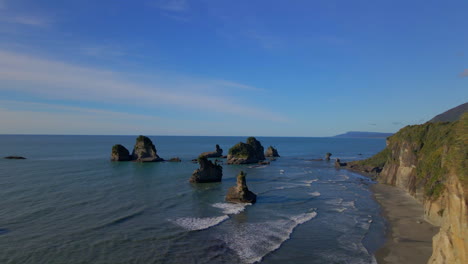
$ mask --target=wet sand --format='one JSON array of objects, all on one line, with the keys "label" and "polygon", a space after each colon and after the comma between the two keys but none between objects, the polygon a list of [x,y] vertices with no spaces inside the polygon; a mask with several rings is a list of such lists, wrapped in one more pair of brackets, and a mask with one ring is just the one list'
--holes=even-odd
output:
[{"label": "wet sand", "polygon": [[439,228],[430,224],[424,220],[424,215],[423,206],[407,193],[405,191],[395,187],[378,183],[371,187],[375,197],[382,207],[382,213],[387,221],[387,240],[384,246],[376,251],[375,254],[378,264],[426,264],[432,253],[432,237],[438,232]]}]

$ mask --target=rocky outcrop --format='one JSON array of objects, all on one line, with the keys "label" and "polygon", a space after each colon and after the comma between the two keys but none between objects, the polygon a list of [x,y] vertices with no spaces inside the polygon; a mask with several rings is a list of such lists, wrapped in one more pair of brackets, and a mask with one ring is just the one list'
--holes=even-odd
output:
[{"label": "rocky outcrop", "polygon": [[4,157],[4,159],[10,159],[23,160],[27,158],[20,156],[19,156],[6,156],[8,157]]},{"label": "rocky outcrop", "polygon": [[332,154],[328,152],[328,153],[325,154],[325,160],[328,161],[329,161],[331,156],[332,156]]},{"label": "rocky outcrop", "polygon": [[200,168],[195,170],[192,175],[189,181],[193,183],[201,183],[216,182],[220,182],[222,178],[222,166],[217,164],[216,162],[214,163],[203,156],[198,157],[198,163],[200,164]]},{"label": "rocky outcrop", "polygon": [[130,161],[131,159],[131,157],[129,151],[123,146],[119,144],[117,144],[112,147],[111,156],[111,161]]},{"label": "rocky outcrop", "polygon": [[132,160],[139,162],[152,162],[163,161],[163,159],[158,156],[157,153],[155,146],[149,138],[145,136],[139,136],[136,140],[136,142],[131,156]]},{"label": "rocky outcrop", "polygon": [[265,157],[280,157],[280,155],[278,153],[277,148],[276,150],[273,146],[269,146],[266,151],[265,153]]},{"label": "rocky outcrop", "polygon": [[181,159],[179,157],[173,157],[175,158],[170,158],[170,159],[166,161],[170,162],[181,162]]},{"label": "rocky outcrop", "polygon": [[204,152],[199,155],[208,158],[215,158],[222,157],[223,151],[218,144],[217,144],[215,148],[215,151],[209,152]]},{"label": "rocky outcrop", "polygon": [[459,121],[448,123],[427,123],[422,125],[408,126],[402,129],[396,134],[387,139],[387,148],[370,159],[348,163],[347,167],[356,170],[374,170],[379,182],[393,185],[405,190],[423,204],[426,219],[433,224],[440,226],[440,231],[433,239],[433,253],[428,263],[435,264],[461,264],[468,263],[468,127],[468,112]]},{"label": "rocky outcrop", "polygon": [[245,180],[246,175],[242,170],[237,176],[237,185],[230,188],[229,188],[225,199],[229,202],[236,203],[255,203],[256,201],[256,195],[248,189],[247,185],[246,184],[246,178]]},{"label": "rocky outcrop", "polygon": [[265,160],[264,149],[260,142],[253,137],[249,137],[246,143],[240,142],[234,146],[230,149],[227,158],[227,164],[246,164],[257,163],[262,160]]},{"label": "rocky outcrop", "polygon": [[335,161],[334,166],[339,168],[340,167],[344,167],[348,165],[348,163],[343,163],[340,161],[341,160],[337,158]]}]

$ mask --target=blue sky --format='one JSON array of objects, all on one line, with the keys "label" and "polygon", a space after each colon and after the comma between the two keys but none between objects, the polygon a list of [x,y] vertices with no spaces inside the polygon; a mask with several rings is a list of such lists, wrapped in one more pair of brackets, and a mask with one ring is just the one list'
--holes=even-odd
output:
[{"label": "blue sky", "polygon": [[448,109],[468,101],[468,1],[399,1],[325,0],[321,1],[221,0],[134,0],[66,1],[0,0],[0,134],[100,134],[294,136],[329,136],[349,131],[395,132],[405,125],[421,123]]}]

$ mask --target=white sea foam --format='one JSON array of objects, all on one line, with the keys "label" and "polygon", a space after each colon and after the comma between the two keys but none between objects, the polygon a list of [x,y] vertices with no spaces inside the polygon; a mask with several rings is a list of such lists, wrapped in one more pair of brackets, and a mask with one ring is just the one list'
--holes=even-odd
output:
[{"label": "white sea foam", "polygon": [[343,200],[342,198],[333,198],[335,199],[331,199],[327,201],[325,201],[326,204],[333,205],[342,205],[340,204],[344,201]]},{"label": "white sea foam", "polygon": [[312,183],[318,181],[318,179],[314,179],[310,180],[302,181],[303,182],[308,186],[311,186]]},{"label": "white sea foam", "polygon": [[346,201],[348,202],[343,202],[340,204],[346,207],[356,208],[355,207],[355,202],[353,201]]},{"label": "white sea foam", "polygon": [[262,260],[263,257],[269,253],[278,249],[284,241],[288,240],[295,227],[316,217],[317,213],[313,211],[278,220],[259,223],[254,223],[239,225],[235,225],[231,226],[233,229],[224,234],[218,233],[221,239],[232,249],[238,254],[243,263],[254,263]]},{"label": "white sea foam", "polygon": [[247,205],[252,205],[249,203],[243,204],[225,203],[216,203],[211,205],[213,206],[213,207],[221,209],[223,213],[228,215],[231,214],[237,214],[243,211]]},{"label": "white sea foam", "polygon": [[340,212],[340,213],[346,210],[348,208],[341,207],[337,207],[339,208],[332,208],[331,210],[333,211]]},{"label": "white sea foam", "polygon": [[285,171],[283,170],[278,171],[281,173],[279,174],[284,174]]},{"label": "white sea foam", "polygon": [[230,217],[226,215],[222,215],[224,216],[213,217],[197,218],[192,218],[188,217],[180,218],[173,220],[174,223],[186,229],[191,231],[208,229],[209,228],[215,226],[228,219]]},{"label": "white sea foam", "polygon": [[308,194],[315,197],[317,197],[321,195],[320,192],[316,191]]}]

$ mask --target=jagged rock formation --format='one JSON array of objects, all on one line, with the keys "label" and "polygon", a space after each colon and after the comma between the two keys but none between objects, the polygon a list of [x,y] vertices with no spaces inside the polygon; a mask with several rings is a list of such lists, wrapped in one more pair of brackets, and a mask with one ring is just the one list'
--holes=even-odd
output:
[{"label": "jagged rock formation", "polygon": [[237,185],[230,188],[229,188],[225,199],[229,202],[236,203],[255,203],[256,201],[256,195],[248,189],[248,188],[246,184],[246,178],[245,180],[246,174],[242,171],[238,174],[237,179]]},{"label": "jagged rock formation", "polygon": [[327,154],[326,152],[325,159],[327,161],[329,161],[331,156],[332,156],[332,154],[328,152]]},{"label": "jagged rock formation", "polygon": [[117,144],[112,147],[111,156],[111,161],[130,161],[131,159],[131,157],[129,151],[123,146],[119,144]]},{"label": "jagged rock formation", "polygon": [[262,160],[265,160],[264,149],[260,142],[253,137],[249,137],[246,143],[240,142],[234,146],[230,149],[227,158],[227,164],[246,164],[257,163]]},{"label": "jagged rock formation", "polygon": [[112,147],[111,156],[111,161],[129,161],[146,162],[150,162],[165,161],[157,155],[157,152],[155,147],[151,140],[148,137],[139,135],[141,136],[137,137],[135,145],[131,155],[130,155],[128,150],[123,145],[117,144]]},{"label": "jagged rock formation", "polygon": [[209,152],[204,152],[199,155],[208,158],[215,158],[222,157],[223,151],[218,144],[217,144],[215,148],[215,151]]},{"label": "jagged rock formation", "polygon": [[136,142],[134,148],[132,152],[132,160],[139,162],[152,162],[163,161],[163,159],[158,156],[157,153],[155,146],[149,138],[145,136],[140,135],[136,140]]},{"label": "jagged rock formation", "polygon": [[280,155],[278,153],[277,148],[276,150],[273,146],[269,146],[266,151],[265,153],[265,157],[280,157]]},{"label": "jagged rock formation", "polygon": [[422,125],[408,126],[402,129],[396,134],[388,138],[386,149],[374,156],[366,160],[347,163],[347,167],[359,171],[364,171],[376,173],[379,182],[393,185],[405,190],[423,204],[426,219],[433,224],[440,226],[440,231],[433,239],[433,253],[428,263],[435,264],[461,264],[468,263],[468,113],[464,113],[459,121],[448,123],[427,123]]},{"label": "jagged rock formation", "polygon": [[201,183],[216,182],[220,182],[222,178],[222,166],[217,164],[218,163],[213,163],[204,156],[200,156],[198,159],[198,163],[200,164],[200,168],[195,170],[192,175],[189,181],[193,183]]},{"label": "jagged rock formation", "polygon": [[6,156],[8,157],[4,157],[4,159],[13,159],[20,160],[27,159],[25,157],[19,156]]}]

